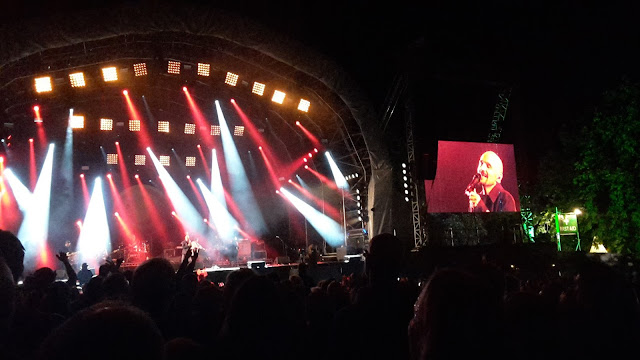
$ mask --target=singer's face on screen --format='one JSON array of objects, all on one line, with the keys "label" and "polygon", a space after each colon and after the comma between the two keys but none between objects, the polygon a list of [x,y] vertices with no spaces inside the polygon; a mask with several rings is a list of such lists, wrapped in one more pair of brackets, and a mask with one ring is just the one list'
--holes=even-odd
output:
[{"label": "singer's face on screen", "polygon": [[501,159],[493,152],[489,151],[484,153],[481,157],[478,165],[477,172],[481,175],[480,184],[491,187],[497,183],[501,182],[503,175],[503,168]]}]

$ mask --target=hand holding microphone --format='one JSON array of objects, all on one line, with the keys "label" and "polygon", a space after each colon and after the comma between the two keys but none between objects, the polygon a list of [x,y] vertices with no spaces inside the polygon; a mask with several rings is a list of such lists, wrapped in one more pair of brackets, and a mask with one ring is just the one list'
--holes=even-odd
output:
[{"label": "hand holding microphone", "polygon": [[476,173],[473,177],[471,181],[466,188],[465,193],[469,198],[469,211],[471,212],[477,206],[480,201],[480,195],[476,191],[476,186],[480,181],[481,177],[481,173]]}]

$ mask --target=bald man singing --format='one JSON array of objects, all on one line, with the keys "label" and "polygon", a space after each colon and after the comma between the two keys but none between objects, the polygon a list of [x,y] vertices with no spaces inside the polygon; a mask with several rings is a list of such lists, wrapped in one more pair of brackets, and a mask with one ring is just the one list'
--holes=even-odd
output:
[{"label": "bald man singing", "polygon": [[469,198],[469,211],[474,212],[513,212],[517,211],[514,199],[512,195],[502,187],[501,182],[503,178],[503,165],[499,156],[495,153],[491,151],[486,151],[480,158],[477,169],[477,174],[474,178],[474,182],[467,188],[466,194]]}]

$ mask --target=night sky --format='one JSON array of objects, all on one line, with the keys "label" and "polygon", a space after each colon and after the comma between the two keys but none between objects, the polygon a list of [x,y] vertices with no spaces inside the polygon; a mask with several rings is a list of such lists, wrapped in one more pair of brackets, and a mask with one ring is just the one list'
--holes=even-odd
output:
[{"label": "night sky", "polygon": [[[199,2],[243,15],[295,38],[335,60],[359,83],[378,111],[382,109],[394,75],[407,71],[412,82],[412,93],[416,103],[415,134],[417,154],[435,152],[437,140],[486,141],[497,93],[504,87],[513,88],[501,143],[515,143],[520,178],[533,178],[538,157],[555,144],[560,130],[579,126],[589,119],[603,91],[616,85],[624,76],[634,80],[638,78],[640,27],[637,23],[638,6],[608,1],[591,7],[576,1],[538,1],[525,3],[509,1],[485,1],[474,3],[392,1],[372,5],[371,1],[304,1],[277,0],[265,2],[240,0]],[[91,5],[87,1],[27,2],[7,3],[0,16],[1,23],[44,16],[68,16]],[[397,122],[389,126],[388,135],[392,140],[402,133],[403,123]],[[392,146],[392,155],[402,157],[402,150]],[[128,1],[112,1],[99,6],[136,2]]]}]

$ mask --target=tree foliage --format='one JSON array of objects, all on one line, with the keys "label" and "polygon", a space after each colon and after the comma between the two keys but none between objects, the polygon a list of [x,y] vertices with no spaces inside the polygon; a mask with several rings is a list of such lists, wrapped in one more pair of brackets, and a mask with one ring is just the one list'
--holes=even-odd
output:
[{"label": "tree foliage", "polygon": [[640,188],[639,184],[640,156],[640,89],[637,85],[626,82],[617,88],[604,94],[602,103],[595,113],[591,122],[584,127],[581,133],[579,144],[579,156],[575,167],[577,171],[574,181],[580,196],[584,202],[590,232],[600,240],[609,251],[625,254],[640,255]]}]

